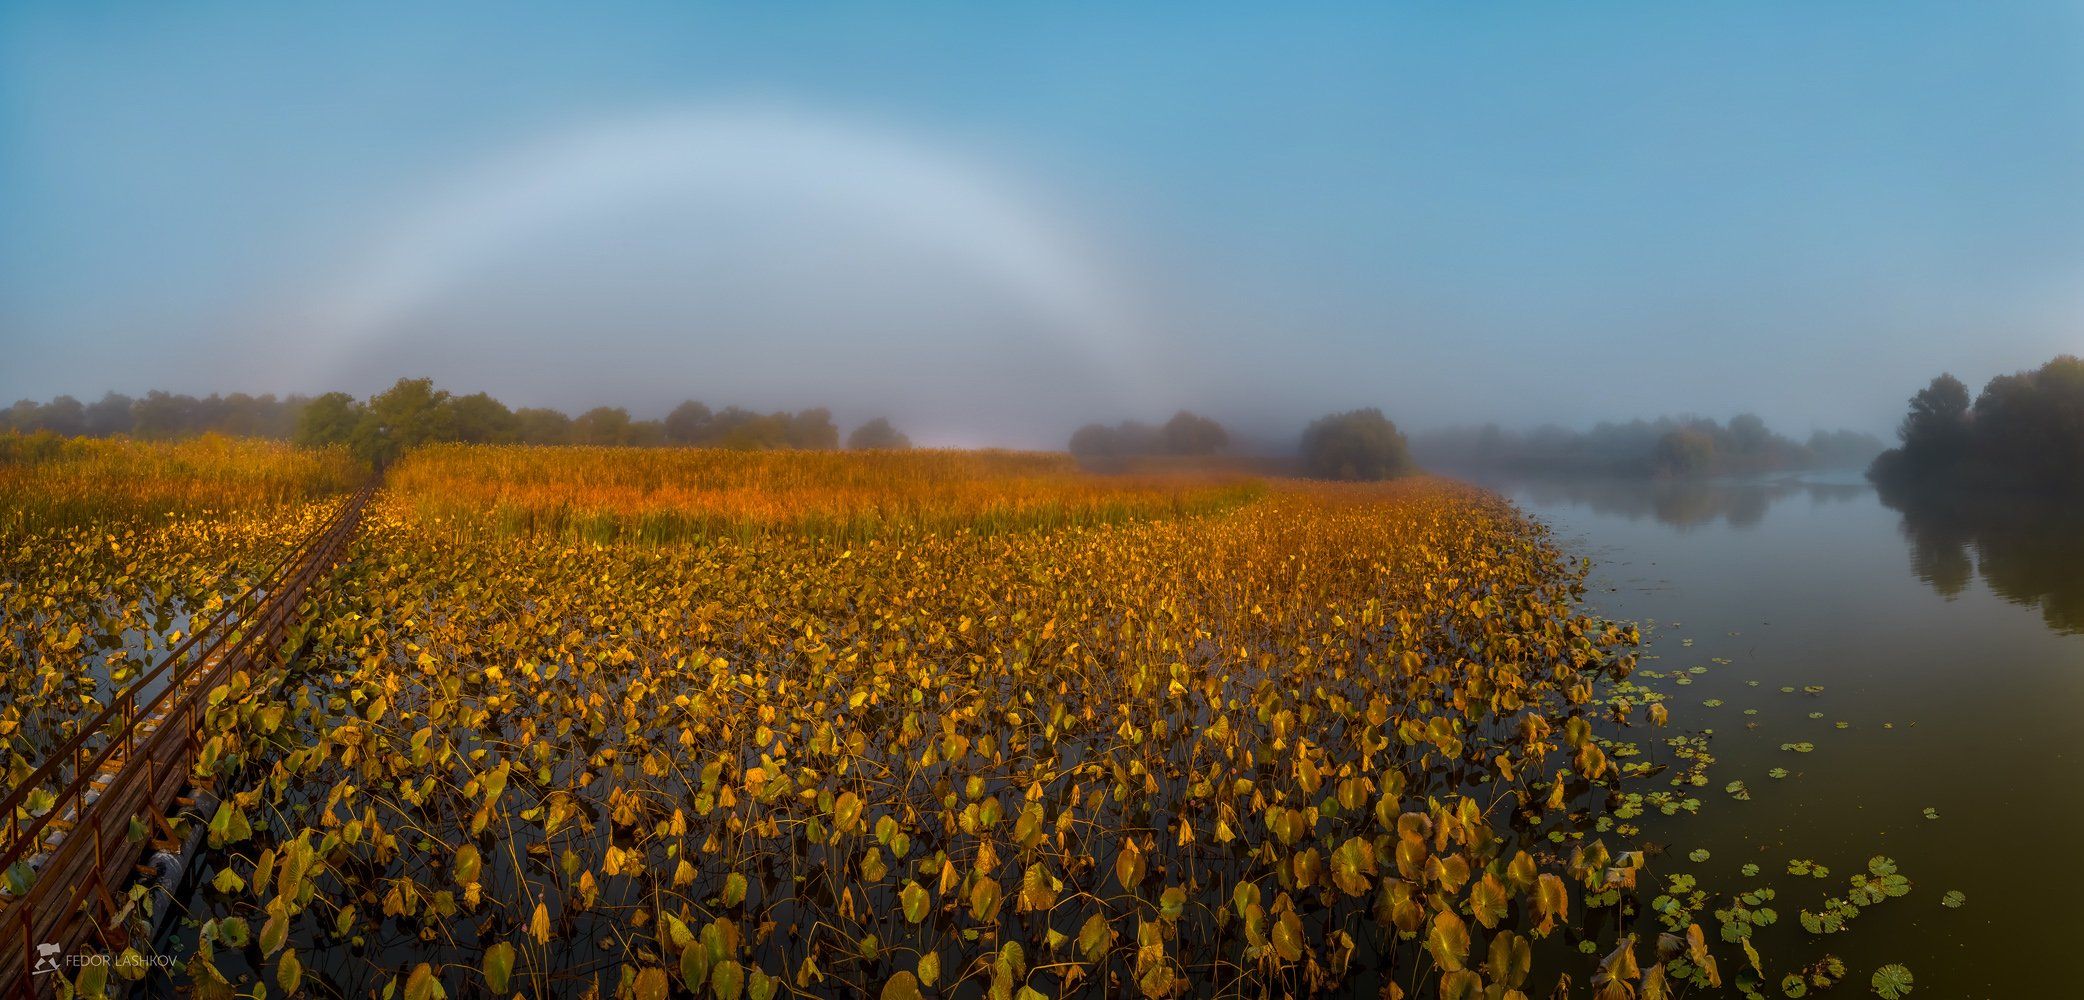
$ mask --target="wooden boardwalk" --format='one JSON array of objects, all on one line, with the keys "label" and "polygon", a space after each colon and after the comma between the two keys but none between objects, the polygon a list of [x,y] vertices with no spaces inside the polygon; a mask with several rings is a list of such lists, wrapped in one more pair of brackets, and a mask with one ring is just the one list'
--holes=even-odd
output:
[{"label": "wooden boardwalk", "polygon": [[[180,852],[166,818],[174,809],[194,805],[185,795],[203,740],[198,732],[210,692],[242,669],[254,675],[280,652],[306,595],[340,559],[375,488],[373,481],[343,502],[313,534],[256,585],[225,608],[209,627],[185,639],[151,670],[131,683],[0,803],[0,872],[23,860],[36,868],[35,880],[22,897],[0,892],[0,996],[31,996],[54,993],[57,980],[79,972],[65,957],[83,954],[114,955],[133,943],[124,927],[126,887],[138,874],[138,863],[148,848]],[[23,802],[38,788],[55,793],[55,803],[40,816],[24,818]],[[134,819],[148,832],[142,843],[130,839]]]}]

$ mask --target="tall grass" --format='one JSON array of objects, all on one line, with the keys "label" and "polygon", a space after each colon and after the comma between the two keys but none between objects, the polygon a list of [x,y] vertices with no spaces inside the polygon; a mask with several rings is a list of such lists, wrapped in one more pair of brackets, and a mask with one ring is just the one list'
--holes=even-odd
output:
[{"label": "tall grass", "polygon": [[21,531],[130,518],[236,510],[247,511],[298,503],[346,490],[361,481],[367,471],[343,449],[303,450],[282,442],[208,435],[176,442],[151,442],[123,439],[66,438],[44,433],[29,435],[0,433],[0,526]]},{"label": "tall grass", "polygon": [[392,468],[387,486],[422,519],[445,521],[461,532],[540,535],[594,541],[675,542],[783,531],[845,540],[918,532],[972,531],[990,533],[1183,516],[1228,509],[1256,497],[1263,487],[1257,478],[1231,471],[1186,468],[1108,476],[1087,473],[1063,454],[998,451],[837,452],[442,445],[417,450]]}]

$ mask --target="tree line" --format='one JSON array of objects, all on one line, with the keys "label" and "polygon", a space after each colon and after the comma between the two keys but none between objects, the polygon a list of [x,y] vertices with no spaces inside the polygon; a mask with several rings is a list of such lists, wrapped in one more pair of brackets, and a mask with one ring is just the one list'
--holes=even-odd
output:
[{"label": "tree line", "polygon": [[1452,428],[1420,436],[1413,447],[1423,461],[1444,466],[1543,474],[1689,477],[1864,466],[1885,446],[1873,435],[1847,430],[1813,432],[1805,443],[1772,431],[1757,414],[1738,414],[1725,424],[1706,417],[1676,417],[1601,423],[1586,432],[1548,424],[1527,432],[1508,431],[1493,423],[1477,428]]},{"label": "tree line", "polygon": [[1942,374],[1912,396],[1898,432],[1901,445],[1880,454],[1869,468],[1868,476],[1888,493],[1933,490],[1997,490],[2026,491],[2071,497],[2084,496],[2084,358],[2063,354],[2037,369],[1993,377],[1971,401],[1967,386],[1951,374]]},{"label": "tree line", "polygon": [[1207,456],[1223,451],[1230,446],[1229,434],[1220,423],[1182,409],[1162,425],[1155,426],[1135,420],[1126,420],[1114,425],[1091,423],[1076,429],[1068,443],[1068,450],[1074,455],[1087,460],[1121,459],[1160,455],[1187,456]]},{"label": "tree line", "polygon": [[[1379,409],[1370,408],[1328,415],[1309,424],[1295,447],[1300,473],[1312,478],[1343,480],[1380,480],[1415,471],[1407,439]],[[1089,466],[1104,469],[1118,467],[1133,459],[1157,456],[1209,457],[1229,449],[1231,436],[1217,421],[1183,409],[1160,426],[1129,419],[1113,425],[1094,423],[1079,428],[1068,441],[1068,450]]]},{"label": "tree line", "polygon": [[[306,446],[344,445],[371,462],[386,463],[415,445],[438,442],[713,447],[743,449],[838,449],[841,435],[828,409],[764,413],[733,406],[714,411],[700,401],[684,401],[661,419],[633,419],[625,408],[602,406],[571,416],[552,408],[512,408],[484,392],[456,395],[436,387],[431,379],[400,379],[391,387],[362,401],[343,391],[313,397],[233,394],[198,397],[154,391],[139,399],[112,392],[91,405],[63,395],[43,404],[23,399],[0,414],[0,431],[45,432],[69,436],[130,436],[148,439],[170,439],[210,433],[291,440]],[[909,449],[911,441],[882,417],[858,426],[847,438],[848,447],[860,449]]]},{"label": "tree line", "polygon": [[[25,399],[0,412],[0,432],[169,439],[207,434],[284,439],[309,447],[343,446],[379,466],[422,444],[439,443],[711,447],[737,449],[837,449],[842,437],[827,408],[762,413],[734,406],[715,411],[700,401],[684,401],[660,419],[634,419],[624,407],[602,406],[571,416],[552,408],[512,408],[485,392],[455,395],[426,378],[401,378],[388,389],[362,400],[342,391],[312,396],[232,393],[202,397],[154,391],[139,399],[112,392],[90,405],[63,394],[44,404]],[[1317,479],[1386,479],[1415,470],[1407,440],[1377,408],[1328,415],[1307,426],[1298,444],[1299,472]],[[1073,434],[1068,448],[1096,467],[1149,456],[1210,457],[1230,448],[1230,434],[1217,420],[1183,410],[1159,426],[1131,420],[1112,425],[1088,424]],[[912,447],[908,437],[880,416],[857,427],[844,439],[849,449],[896,450]]]}]

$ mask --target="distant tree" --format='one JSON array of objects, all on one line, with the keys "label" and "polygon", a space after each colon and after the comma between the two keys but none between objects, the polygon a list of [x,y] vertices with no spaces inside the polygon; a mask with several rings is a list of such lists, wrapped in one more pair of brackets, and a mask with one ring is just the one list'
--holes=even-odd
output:
[{"label": "distant tree", "polygon": [[712,430],[713,415],[709,407],[699,401],[687,400],[675,407],[664,420],[664,437],[669,442],[682,445],[697,445],[704,442]]},{"label": "distant tree", "polygon": [[1164,451],[1174,455],[1209,455],[1229,447],[1229,438],[1225,428],[1211,419],[1181,409],[1161,429]]},{"label": "distant tree", "polygon": [[1069,441],[1068,448],[1072,454],[1081,458],[1092,459],[1112,458],[1121,455],[1120,438],[1115,429],[1104,424],[1092,423],[1081,427],[1074,432]]},{"label": "distant tree", "polygon": [[503,403],[483,392],[453,398],[449,403],[455,440],[470,443],[509,443],[519,440],[519,423],[514,413]]},{"label": "distant tree", "polygon": [[138,437],[148,439],[170,439],[189,432],[189,416],[195,402],[191,397],[174,395],[154,389],[133,405],[134,422],[133,433]]},{"label": "distant tree", "polygon": [[786,447],[801,449],[830,450],[838,448],[840,439],[838,429],[831,417],[829,410],[820,407],[801,411],[786,418]]},{"label": "distant tree", "polygon": [[[483,391],[456,397],[425,379],[403,379],[361,404],[343,392],[315,397],[236,393],[201,398],[153,391],[137,401],[113,391],[90,407],[67,395],[43,404],[25,399],[0,412],[0,429],[25,432],[49,431],[62,436],[128,434],[150,439],[169,439],[207,433],[286,439],[313,446],[347,442],[360,456],[382,465],[420,444],[435,442],[562,444],[575,442],[649,447],[670,444],[755,449],[837,449],[842,437],[827,408],[765,414],[733,406],[715,414],[699,401],[684,401],[662,420],[633,420],[623,407],[599,407],[574,420],[554,409],[528,408],[516,411]],[[885,420],[882,427],[867,429],[867,438],[894,446],[907,443]],[[1144,438],[1155,440],[1153,430],[1136,424]]]},{"label": "distant tree", "polygon": [[2084,495],[2084,359],[2061,355],[2036,370],[1992,378],[1977,398],[1972,409],[1972,445],[1979,479],[2070,495]]},{"label": "distant tree", "polygon": [[1164,451],[1164,440],[1159,428],[1145,422],[1134,420],[1124,420],[1115,429],[1119,453],[1124,456],[1138,456],[1159,454]]},{"label": "distant tree", "polygon": [[746,450],[780,449],[790,447],[790,418],[785,414],[763,414],[733,406],[718,412],[713,419],[713,429],[708,444],[718,447]]},{"label": "distant tree", "polygon": [[351,443],[363,416],[363,407],[348,394],[343,392],[328,392],[313,399],[304,406],[293,440],[299,445],[313,447]]},{"label": "distant tree", "polygon": [[1732,451],[1738,454],[1753,455],[1765,452],[1773,445],[1776,436],[1770,431],[1761,417],[1752,413],[1744,413],[1731,418],[1727,431]]},{"label": "distant tree", "polygon": [[1860,468],[1866,466],[1887,447],[1874,435],[1847,429],[1834,431],[1819,430],[1812,433],[1805,446],[1816,466],[1823,468]]},{"label": "distant tree", "polygon": [[1942,374],[1912,397],[1908,413],[1899,427],[1899,436],[1906,450],[1926,464],[1954,462],[1964,455],[1969,443],[1971,405],[1966,385],[1950,374]]},{"label": "distant tree", "polygon": [[624,434],[623,443],[630,446],[641,447],[657,447],[665,444],[666,440],[662,420],[635,420],[630,423]]},{"label": "distant tree", "polygon": [[912,447],[910,439],[894,427],[887,418],[877,417],[857,427],[848,437],[847,448],[854,450],[905,450]]},{"label": "distant tree", "polygon": [[1660,475],[1681,476],[1698,475],[1713,469],[1717,454],[1714,436],[1702,428],[1685,428],[1667,432],[1658,441],[1652,459],[1655,470]]},{"label": "distant tree", "polygon": [[572,421],[565,413],[552,408],[523,408],[515,412],[516,429],[519,442],[534,445],[552,445],[569,443],[572,438]]},{"label": "distant tree", "polygon": [[299,394],[292,394],[285,397],[277,404],[263,433],[267,437],[280,440],[289,440],[293,438],[301,422],[303,410],[310,404],[310,397]]},{"label": "distant tree", "polygon": [[369,399],[352,439],[357,454],[381,468],[418,445],[455,439],[453,415],[448,406],[449,393],[434,388],[431,378],[400,378],[392,387]]},{"label": "distant tree", "polygon": [[240,391],[223,396],[212,396],[208,402],[214,404],[214,413],[207,427],[235,437],[258,437],[270,422],[268,418],[275,402],[273,395],[257,397]]},{"label": "distant tree", "polygon": [[75,436],[85,433],[87,423],[85,407],[75,398],[69,395],[59,395],[40,409],[36,419],[37,429],[65,436]]},{"label": "distant tree", "polygon": [[24,398],[17,401],[6,411],[5,425],[8,430],[25,433],[37,430],[37,418],[42,406],[34,400]]},{"label": "distant tree", "polygon": [[626,443],[630,424],[630,416],[625,408],[603,406],[589,410],[573,420],[571,432],[575,443],[593,445],[621,445]]},{"label": "distant tree", "polygon": [[1411,471],[1413,467],[1404,435],[1375,407],[1330,415],[1316,420],[1305,429],[1301,441],[1301,456],[1306,473],[1314,478],[1348,480],[1381,480]]},{"label": "distant tree", "polygon": [[111,391],[105,394],[100,401],[87,407],[85,415],[85,434],[104,437],[131,433],[135,424],[135,417],[133,412],[134,400],[125,395]]}]

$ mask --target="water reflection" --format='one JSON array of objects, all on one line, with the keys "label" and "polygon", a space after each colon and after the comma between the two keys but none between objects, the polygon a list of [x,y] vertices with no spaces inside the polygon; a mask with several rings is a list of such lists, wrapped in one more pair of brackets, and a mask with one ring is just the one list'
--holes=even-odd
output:
[{"label": "water reflection", "polygon": [[[2084,707],[2084,510],[2015,503],[1888,504],[1855,475],[1822,482],[1519,481],[1491,484],[1555,531],[1557,541],[1594,562],[1586,601],[1599,615],[1645,625],[1645,670],[1661,673],[1672,732],[1707,734],[1714,763],[1698,815],[1644,815],[1641,838],[1706,858],[1687,871],[1706,890],[1770,885],[1781,917],[1749,940],[1772,963],[1799,965],[1824,950],[1792,916],[1822,909],[1844,881],[1784,878],[1786,861],[1805,857],[1836,870],[1864,872],[1870,858],[1886,854],[1919,885],[1912,899],[1864,909],[1854,930],[1828,941],[1859,990],[1882,964],[1910,961],[1920,997],[2045,997],[2078,995],[2071,970],[2045,964],[1989,961],[1991,955],[2067,952],[2078,922],[2046,919],[2043,899],[2084,897],[2084,871],[2056,866],[2022,880],[2013,866],[1992,863],[1984,816],[2005,816],[2005,856],[2067,856],[2084,816],[2084,756],[2075,753],[2075,717]],[[1936,902],[1949,889],[1967,894],[1969,907],[1951,912]],[[1743,781],[1746,800],[1714,793]]]},{"label": "water reflection", "polygon": [[1901,514],[1901,531],[1910,543],[1912,570],[1920,579],[1948,598],[1960,594],[1978,573],[1991,591],[2014,603],[2038,607],[2048,627],[2064,633],[2084,633],[2084,512],[2077,504],[2013,495],[1940,496],[1884,494],[1881,501]]},{"label": "water reflection", "polygon": [[1774,504],[1805,497],[1813,504],[1844,502],[1867,494],[1872,488],[1864,483],[1822,481],[1793,478],[1715,480],[1651,480],[1614,477],[1536,477],[1492,482],[1493,487],[1521,497],[1540,508],[1565,504],[1588,507],[1594,514],[1636,520],[1653,517],[1657,522],[1684,529],[1718,523],[1747,530],[1759,524]]}]

